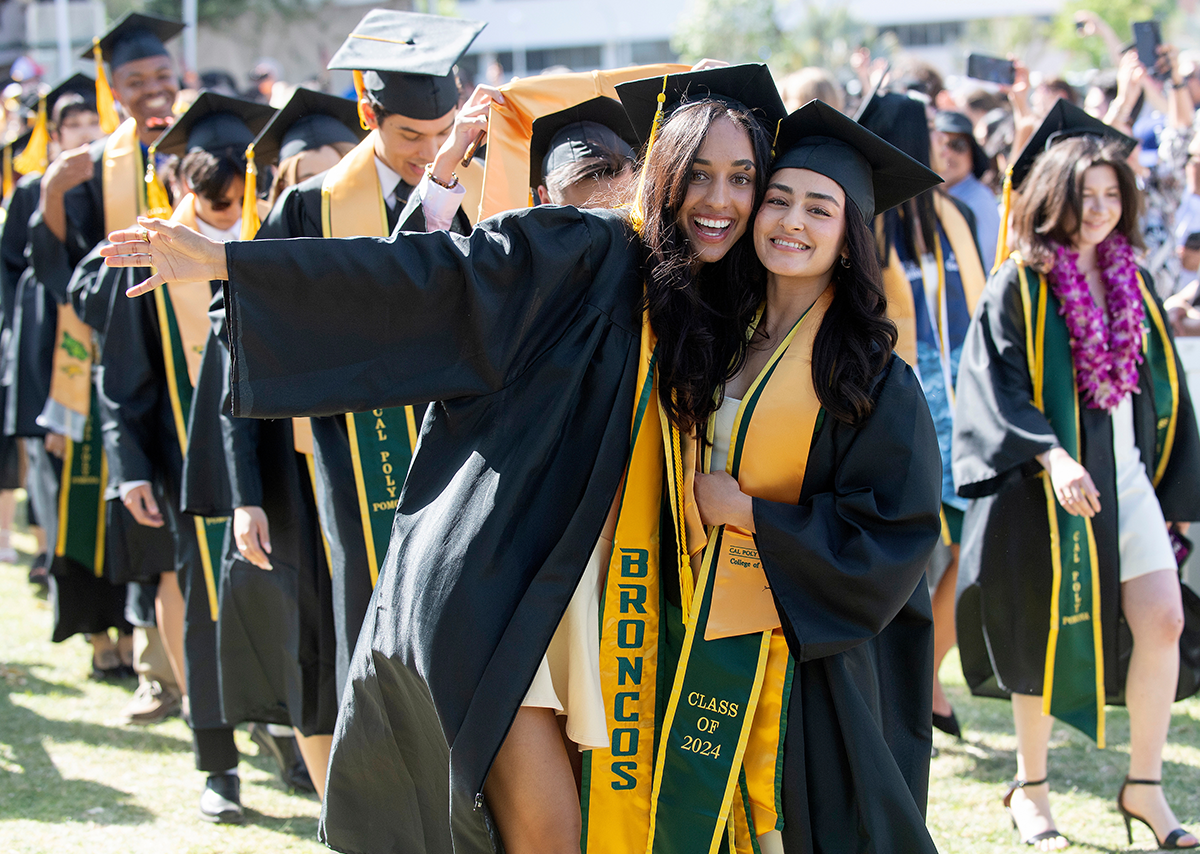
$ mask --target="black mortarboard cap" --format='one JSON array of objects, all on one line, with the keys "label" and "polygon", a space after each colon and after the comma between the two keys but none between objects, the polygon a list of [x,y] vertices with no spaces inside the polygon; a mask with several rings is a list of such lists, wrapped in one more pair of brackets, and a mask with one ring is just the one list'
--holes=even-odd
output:
[{"label": "black mortarboard cap", "polygon": [[665,94],[664,119],[682,102],[713,98],[746,109],[758,119],[769,135],[773,137],[778,123],[788,113],[766,64],[744,64],[682,73],[668,76],[665,85],[662,77],[647,78],[618,84],[616,90],[636,133],[643,143],[648,139],[654,120],[660,92]]},{"label": "black mortarboard cap", "polygon": [[329,62],[328,69],[362,71],[365,91],[385,110],[416,120],[432,120],[444,116],[457,106],[459,96],[454,67],[484,27],[484,23],[464,19],[379,9],[373,9],[361,20]]},{"label": "black mortarboard cap", "polygon": [[[53,112],[54,107],[58,100],[65,95],[72,94],[78,94],[94,108],[95,98],[95,80],[90,76],[80,73],[76,73],[57,85],[46,94],[46,110],[48,115]],[[38,107],[39,94],[35,92],[24,97],[23,102],[28,109],[35,111]]]},{"label": "black mortarboard cap", "polygon": [[231,149],[239,156],[277,111],[266,105],[205,91],[200,94],[188,110],[177,119],[172,126],[155,141],[154,148],[158,153],[182,156],[192,150],[201,149],[215,153]]},{"label": "black mortarboard cap", "polygon": [[839,184],[869,223],[873,217],[941,183],[941,178],[919,162],[826,103],[815,99],[794,112],[780,123],[775,143],[776,157],[771,171],[789,168],[808,169],[830,178]]},{"label": "black mortarboard cap", "polygon": [[954,111],[940,110],[934,115],[934,130],[944,133],[964,135],[968,139],[972,156],[972,172],[975,178],[980,178],[987,170],[990,161],[983,149],[975,139],[973,126],[969,117],[963,114]]},{"label": "black mortarboard cap", "polygon": [[633,160],[639,141],[621,103],[609,97],[601,96],[536,119],[533,124],[530,146],[530,187],[535,188],[544,183],[545,176],[560,167],[606,150],[615,151]]},{"label": "black mortarboard cap", "polygon": [[1101,137],[1118,145],[1126,158],[1137,145],[1137,141],[1112,127],[1093,117],[1080,108],[1063,99],[1059,99],[1030,138],[1021,153],[1012,163],[1012,188],[1017,189],[1031,170],[1037,157],[1061,139],[1089,135]]},{"label": "black mortarboard cap", "polygon": [[339,142],[357,143],[367,134],[360,125],[355,101],[301,87],[296,89],[285,105],[272,117],[254,140],[256,161],[260,164],[280,162],[299,153]]},{"label": "black mortarboard cap", "polygon": [[28,144],[33,132],[31,128],[2,147],[6,148],[10,148],[14,159],[24,151]]},{"label": "black mortarboard cap", "polygon": [[[153,56],[169,55],[164,44],[184,30],[184,24],[180,21],[130,11],[100,38],[99,44],[103,57],[114,70],[125,63]],[[91,59],[93,55],[91,46],[79,55],[84,59]]]}]

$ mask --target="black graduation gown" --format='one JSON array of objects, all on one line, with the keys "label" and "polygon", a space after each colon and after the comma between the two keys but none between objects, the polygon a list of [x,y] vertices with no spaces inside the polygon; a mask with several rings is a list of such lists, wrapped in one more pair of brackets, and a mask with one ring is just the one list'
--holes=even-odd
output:
[{"label": "black graduation gown", "polygon": [[[394,522],[391,544],[357,649],[334,739],[321,836],[331,847],[348,852],[447,852],[462,851],[492,851],[494,844],[481,793],[484,778],[594,547],[627,461],[641,331],[640,248],[620,214],[548,207],[498,216],[479,225],[469,238],[438,234],[344,240],[234,243],[226,245],[234,413],[262,417],[339,412],[431,400]],[[785,751],[787,839],[808,839],[830,851],[859,850],[865,836],[881,851],[933,850],[922,825],[930,731],[931,619],[922,570],[937,536],[940,471],[933,428],[915,376],[892,361],[869,436],[827,420],[814,446],[799,506],[755,504],[758,538],[798,666]],[[830,615],[828,593],[844,591],[848,574],[862,583],[862,596]],[[846,481],[869,473],[889,494],[874,495]],[[674,549],[667,524],[662,545],[667,566]],[[869,816],[855,805],[860,795],[873,804]]]},{"label": "black graduation gown", "polygon": [[[959,370],[953,456],[954,479],[959,494],[972,500],[965,514],[956,608],[958,639],[965,677],[974,694],[1002,697],[1012,693],[1042,694],[1052,591],[1052,570],[1047,507],[1037,456],[1059,444],[1047,420],[1032,404],[1032,386],[1026,361],[1025,326],[1017,267],[1010,259],[989,280],[968,330]],[[1121,613],[1117,511],[1112,420],[1106,411],[1081,406],[1082,462],[1100,491],[1101,512],[1092,519],[1099,561],[1106,694],[1110,703],[1122,703],[1131,639]],[[1200,439],[1186,382],[1180,382],[1177,429],[1169,463],[1156,493],[1166,520],[1189,521],[1200,512]],[[1143,461],[1153,460],[1156,422],[1152,385],[1145,362],[1140,369],[1140,393],[1133,395],[1135,437]],[[1148,288],[1154,293],[1153,283],[1143,269]]]},{"label": "black graduation gown", "polygon": [[230,417],[228,398],[229,363],[223,304],[219,299],[210,314],[214,327],[204,351],[189,419],[189,447],[182,471],[183,512],[207,516],[232,516],[235,507],[262,506],[270,525],[272,571],[264,571],[244,560],[231,538],[222,562],[217,643],[223,716],[227,719],[292,725],[306,735],[332,734],[338,706],[334,662],[335,647],[331,578],[323,547],[308,466],[303,456],[294,450],[291,420],[263,421]]},{"label": "black graduation gown", "polygon": [[225,726],[220,707],[215,624],[212,620],[194,519],[180,510],[181,478],[183,460],[170,400],[156,307],[153,299],[130,300],[123,295],[129,285],[146,277],[147,269],[121,270],[104,266],[98,277],[101,290],[114,294],[101,355],[95,374],[104,445],[108,460],[111,484],[142,480],[154,483],[161,513],[174,546],[168,550],[185,602],[184,637],[186,670],[192,724],[195,729],[213,729]]},{"label": "black graduation gown", "polygon": [[20,182],[10,202],[9,214],[0,244],[4,282],[5,314],[7,319],[10,282],[15,289],[12,299],[11,338],[5,352],[4,381],[9,388],[4,417],[4,433],[28,438],[44,436],[47,431],[36,423],[49,393],[57,319],[56,302],[34,273],[35,265],[28,262],[26,257],[29,233],[29,220],[39,203],[41,175],[30,175]]},{"label": "black graduation gown", "polygon": [[[317,506],[328,549],[333,580],[337,689],[339,697],[346,683],[350,660],[370,601],[372,586],[346,421],[342,412],[328,417],[312,419]],[[268,239],[323,236],[321,186],[325,177],[322,173],[286,190],[258,232],[257,239]],[[425,231],[424,212],[418,205],[405,224],[408,231]],[[471,225],[460,208],[456,213],[452,231],[462,234],[470,233]],[[389,213],[389,227],[394,229],[402,210],[400,202]],[[407,184],[397,186],[397,195],[406,195]]]}]

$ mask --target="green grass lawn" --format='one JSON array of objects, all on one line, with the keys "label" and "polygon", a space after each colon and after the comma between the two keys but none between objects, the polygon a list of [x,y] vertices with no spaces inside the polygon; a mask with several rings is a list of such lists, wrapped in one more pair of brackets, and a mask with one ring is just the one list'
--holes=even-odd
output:
[{"label": "green grass lawn", "polygon": [[[212,826],[197,817],[197,801],[204,777],[192,765],[190,732],[178,717],[152,727],[130,727],[114,722],[134,686],[89,682],[90,647],[79,637],[57,645],[49,643],[52,611],[26,581],[27,566],[0,565],[0,805],[0,847],[3,851],[36,854],[185,854],[325,851],[315,840],[319,805],[315,797],[290,794],[280,785],[272,764],[240,730],[236,736],[244,757],[241,767],[247,822],[241,827]],[[1013,852],[1015,837],[999,800],[1015,769],[1013,725],[1007,703],[969,697],[952,654],[942,672],[967,738],[961,743],[936,732],[928,819],[941,852]],[[1076,842],[1075,851],[1154,850],[1150,831],[1135,827],[1136,849],[1126,847],[1123,822],[1112,804],[1127,764],[1128,720],[1123,709],[1112,709],[1108,721],[1109,750],[1100,751],[1083,736],[1064,726],[1056,727],[1051,758],[1052,790],[1060,828]],[[1165,774],[1167,794],[1178,816],[1191,828],[1200,830],[1200,699],[1176,704]],[[31,537],[16,544],[30,552]]]}]

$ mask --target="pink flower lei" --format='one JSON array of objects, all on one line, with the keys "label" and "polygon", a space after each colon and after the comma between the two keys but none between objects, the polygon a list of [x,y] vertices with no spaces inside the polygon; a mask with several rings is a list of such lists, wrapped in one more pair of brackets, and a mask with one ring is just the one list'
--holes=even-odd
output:
[{"label": "pink flower lei", "polygon": [[1109,323],[1093,298],[1087,282],[1077,267],[1078,253],[1068,246],[1057,246],[1055,262],[1049,274],[1052,289],[1059,302],[1059,314],[1064,317],[1068,330],[1078,389],[1086,405],[1092,408],[1112,410],[1128,394],[1138,392],[1138,366],[1143,360],[1141,349],[1144,308],[1139,288],[1132,249],[1124,235],[1114,232],[1097,247],[1097,261],[1106,292]]}]

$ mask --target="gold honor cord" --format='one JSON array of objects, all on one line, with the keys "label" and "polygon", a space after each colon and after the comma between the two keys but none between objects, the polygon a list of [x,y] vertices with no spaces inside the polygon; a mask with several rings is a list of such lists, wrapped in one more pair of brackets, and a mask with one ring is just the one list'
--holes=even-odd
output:
[{"label": "gold honor cord", "polygon": [[1179,393],[1179,376],[1175,352],[1162,314],[1156,301],[1139,271],[1138,282],[1145,310],[1144,317],[1144,351],[1151,368],[1151,375],[1154,382],[1154,399],[1156,407],[1156,459],[1154,468],[1153,485],[1157,488],[1164,477],[1173,447],[1178,417]]}]

